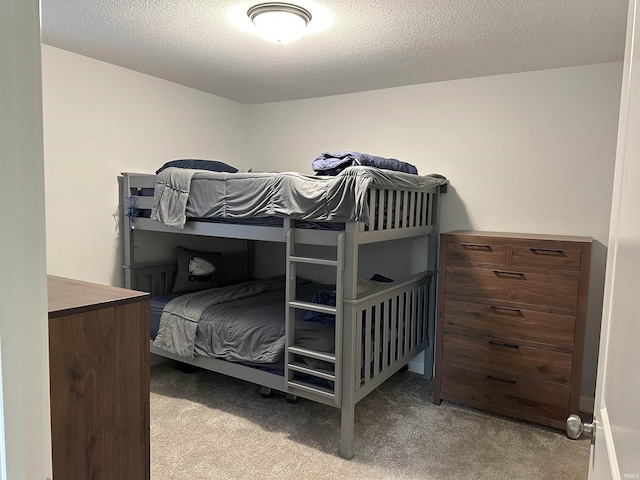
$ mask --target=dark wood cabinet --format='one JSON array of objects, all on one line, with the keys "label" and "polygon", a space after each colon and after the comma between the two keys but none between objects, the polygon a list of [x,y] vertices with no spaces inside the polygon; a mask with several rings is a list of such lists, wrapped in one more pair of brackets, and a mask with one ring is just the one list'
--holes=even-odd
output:
[{"label": "dark wood cabinet", "polygon": [[110,479],[144,480],[150,477],[149,457],[149,294],[53,276],[48,276],[50,384],[53,471],[55,480]]},{"label": "dark wood cabinet", "polygon": [[569,414],[578,412],[586,311],[591,239],[580,237],[465,231],[441,234],[436,339],[436,372],[434,384],[434,404],[447,400],[563,429]]}]

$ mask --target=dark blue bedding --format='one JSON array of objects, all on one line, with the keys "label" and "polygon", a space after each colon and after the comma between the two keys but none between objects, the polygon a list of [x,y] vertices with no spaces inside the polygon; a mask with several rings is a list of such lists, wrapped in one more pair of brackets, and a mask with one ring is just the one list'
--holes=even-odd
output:
[{"label": "dark blue bedding", "polygon": [[387,158],[354,151],[343,151],[339,152],[322,152],[312,163],[312,168],[318,175],[333,176],[337,175],[346,168],[352,166],[368,166],[382,169],[402,172],[417,175],[418,171],[414,165],[392,158]]}]

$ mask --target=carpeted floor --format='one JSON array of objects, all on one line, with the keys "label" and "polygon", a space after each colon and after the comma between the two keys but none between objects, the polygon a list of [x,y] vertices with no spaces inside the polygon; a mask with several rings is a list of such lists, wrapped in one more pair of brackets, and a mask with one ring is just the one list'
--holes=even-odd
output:
[{"label": "carpeted floor", "polygon": [[350,461],[339,458],[340,415],[337,409],[303,399],[297,404],[288,404],[282,395],[268,400],[261,398],[256,385],[210,372],[182,373],[169,363],[153,367],[151,373],[151,480],[183,480],[352,479],[356,480],[499,479],[537,480],[586,479],[589,455],[589,440],[570,441],[561,431],[519,421],[444,402],[440,406],[432,405],[431,383],[415,373],[401,371],[356,406],[355,457]]}]

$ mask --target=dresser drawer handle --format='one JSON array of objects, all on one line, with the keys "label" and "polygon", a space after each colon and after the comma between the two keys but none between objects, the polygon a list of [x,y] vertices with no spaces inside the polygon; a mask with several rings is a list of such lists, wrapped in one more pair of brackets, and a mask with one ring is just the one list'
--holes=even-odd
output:
[{"label": "dresser drawer handle", "polygon": [[492,305],[489,308],[498,311],[503,310],[501,311],[511,312],[515,313],[518,316],[523,316],[522,314],[522,310],[517,308],[507,307]]},{"label": "dresser drawer handle", "polygon": [[547,253],[556,254],[560,256],[564,256],[564,251],[560,249],[550,249],[534,248],[530,248],[530,251],[535,255]]},{"label": "dresser drawer handle", "polygon": [[495,377],[491,375],[487,375],[487,377],[486,378],[490,380],[498,381],[511,384],[516,384],[516,381],[512,380],[503,379],[498,377]]},{"label": "dresser drawer handle", "polygon": [[459,244],[465,249],[474,249],[490,251],[492,250],[492,246],[490,245],[463,243]]},{"label": "dresser drawer handle", "polygon": [[499,346],[510,348],[515,348],[515,349],[519,348],[519,345],[493,341],[488,341],[489,344]]},{"label": "dresser drawer handle", "polygon": [[520,272],[513,272],[507,271],[493,270],[494,274],[498,276],[504,275],[513,276],[517,276],[521,278],[521,279],[525,279],[525,274]]}]

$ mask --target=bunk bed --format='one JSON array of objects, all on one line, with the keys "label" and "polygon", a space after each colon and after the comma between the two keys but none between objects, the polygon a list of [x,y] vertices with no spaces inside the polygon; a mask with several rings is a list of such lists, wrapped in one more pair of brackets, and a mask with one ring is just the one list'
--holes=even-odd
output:
[{"label": "bunk bed", "polygon": [[[176,275],[176,261],[142,264],[136,260],[135,236],[138,231],[243,239],[250,246],[256,241],[280,242],[286,246],[282,296],[284,323],[280,371],[203,355],[165,350],[151,340],[150,352],[164,357],[252,382],[266,388],[330,405],[341,410],[340,456],[349,459],[353,457],[355,404],[402,368],[419,352],[425,350],[425,376],[431,378],[433,367],[439,198],[446,190],[447,180],[439,175],[422,176],[386,171],[371,167],[353,166],[331,178],[289,173],[268,174],[211,172],[170,168],[158,174],[123,173],[120,178],[122,213],[122,244],[124,256],[125,287],[147,291],[156,297],[170,292]],[[427,239],[427,269],[363,291],[359,287],[359,249],[365,244],[420,237]],[[309,287],[301,284],[297,269],[301,264],[334,269],[335,302],[331,304],[313,303],[302,292]],[[301,312],[328,315],[332,318],[331,348],[311,348],[298,342]],[[254,260],[249,247],[238,268],[251,270]],[[330,250],[331,255],[308,255],[308,245]],[[406,252],[389,249],[390,255],[406,255]]]}]

